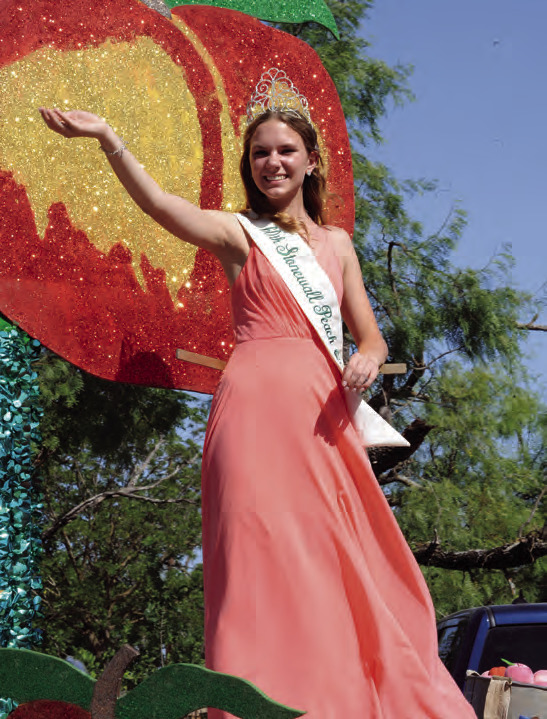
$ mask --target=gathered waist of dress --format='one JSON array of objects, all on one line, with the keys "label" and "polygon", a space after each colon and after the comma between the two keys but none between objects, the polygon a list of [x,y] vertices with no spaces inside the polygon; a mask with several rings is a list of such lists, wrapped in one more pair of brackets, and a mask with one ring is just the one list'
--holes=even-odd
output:
[{"label": "gathered waist of dress", "polygon": [[288,342],[301,342],[315,344],[316,343],[313,337],[305,337],[280,335],[281,336],[256,337],[250,337],[236,338],[235,347],[240,346],[240,345],[258,342],[260,343],[265,342],[277,342],[281,341]]},{"label": "gathered waist of dress", "polygon": [[278,317],[274,316],[260,324],[255,321],[251,321],[244,324],[235,325],[235,339],[237,344],[244,342],[256,340],[271,340],[273,341],[278,339],[313,340],[314,336],[314,331],[308,323],[300,319],[300,323],[284,321],[280,321]]},{"label": "gathered waist of dress", "polygon": [[278,336],[237,338],[231,360],[255,353],[259,356],[272,356],[291,355],[293,362],[299,358],[305,362],[323,360],[335,367],[334,361],[330,357],[320,339],[312,336],[307,336],[280,335]]}]

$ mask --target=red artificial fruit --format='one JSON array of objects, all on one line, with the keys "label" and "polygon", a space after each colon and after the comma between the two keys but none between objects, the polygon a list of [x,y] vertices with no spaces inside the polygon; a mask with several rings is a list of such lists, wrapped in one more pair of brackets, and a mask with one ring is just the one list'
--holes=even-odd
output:
[{"label": "red artificial fruit", "polygon": [[60,701],[46,700],[39,700],[21,704],[9,715],[9,719],[91,719],[91,714],[87,711],[76,705]]},{"label": "red artificial fruit", "polygon": [[[132,251],[121,241],[115,226],[104,226],[111,250],[99,249],[85,225],[76,223],[63,192],[53,192],[44,200],[49,222],[42,237],[38,231],[31,194],[15,168],[2,167],[0,146],[0,312],[65,359],[94,374],[110,380],[212,393],[221,376],[218,370],[175,359],[177,348],[226,361],[233,345],[228,287],[218,260],[204,250],[198,250],[190,272],[183,277],[167,277],[155,239],[144,251]],[[328,162],[329,221],[352,233],[354,218],[353,181],[350,149],[345,120],[334,85],[316,54],[306,43],[236,11],[206,6],[175,7],[172,21],[140,3],[127,0],[2,0],[0,7],[0,70],[34,58],[45,52],[77,55],[88,70],[89,98],[94,97],[108,117],[108,95],[100,95],[116,85],[115,66],[105,88],[93,75],[94,61],[86,62],[86,53],[124,44],[129,47],[144,41],[182,73],[198,119],[202,154],[199,202],[204,209],[227,208],[223,175],[229,145],[238,155],[246,105],[263,72],[274,66],[285,70],[300,92],[309,99],[311,115],[318,129]],[[36,115],[19,140],[27,158],[44,163],[43,176],[49,178],[62,171],[62,150],[54,157],[29,153],[30,132],[50,133],[38,120]],[[162,138],[162,83],[157,82],[142,94],[159,100],[151,112],[157,120],[157,135]],[[124,94],[125,122],[138,122],[131,93]],[[147,66],[132,68],[135,78],[147,78]],[[233,143],[226,143],[225,112]],[[6,98],[8,104],[18,103],[18,91]],[[185,132],[184,126],[177,126],[173,132]],[[168,159],[177,165],[177,156]],[[69,76],[62,79],[69,86]]]},{"label": "red artificial fruit", "polygon": [[488,675],[491,676],[497,676],[504,677],[506,672],[506,667],[502,666],[498,667],[493,667],[493,668],[489,670]]}]

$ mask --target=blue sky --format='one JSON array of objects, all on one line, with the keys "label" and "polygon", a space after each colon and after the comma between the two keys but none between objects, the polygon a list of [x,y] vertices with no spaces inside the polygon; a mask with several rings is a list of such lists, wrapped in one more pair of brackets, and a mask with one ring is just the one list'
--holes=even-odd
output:
[{"label": "blue sky", "polygon": [[[409,84],[417,99],[399,108],[391,108],[381,127],[386,143],[375,152],[375,158],[390,166],[398,177],[438,179],[439,191],[412,204],[413,213],[433,232],[456,201],[468,214],[468,226],[455,258],[458,264],[481,267],[508,242],[517,261],[512,276],[516,287],[545,296],[547,276],[547,64],[547,1],[538,0],[378,0],[360,33],[372,43],[370,54],[391,64],[398,62],[415,66]],[[540,376],[546,396],[546,375],[547,333],[531,333],[525,347],[531,372]],[[547,308],[538,322],[547,323]]]}]

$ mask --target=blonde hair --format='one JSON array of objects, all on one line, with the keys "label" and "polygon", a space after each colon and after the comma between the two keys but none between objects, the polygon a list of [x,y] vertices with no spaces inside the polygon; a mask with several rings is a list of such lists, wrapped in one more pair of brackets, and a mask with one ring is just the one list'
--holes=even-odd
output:
[{"label": "blonde hair", "polygon": [[260,216],[268,218],[287,231],[307,234],[300,221],[285,212],[277,212],[270,204],[267,197],[258,189],[252,176],[250,157],[252,139],[258,127],[262,124],[272,119],[280,121],[287,125],[300,136],[308,153],[315,152],[318,158],[317,164],[310,175],[306,175],[302,186],[304,207],[310,218],[318,225],[326,225],[325,201],[327,196],[325,171],[319,149],[316,132],[312,125],[303,117],[295,112],[286,112],[285,111],[267,111],[258,117],[247,127],[244,137],[243,153],[240,162],[240,172],[246,195],[246,211],[252,210]]}]

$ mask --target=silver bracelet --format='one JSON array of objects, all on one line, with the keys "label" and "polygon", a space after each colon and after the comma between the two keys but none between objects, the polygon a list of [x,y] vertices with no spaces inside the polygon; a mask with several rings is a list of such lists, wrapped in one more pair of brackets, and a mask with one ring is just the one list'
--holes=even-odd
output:
[{"label": "silver bracelet", "polygon": [[113,151],[109,151],[104,148],[100,144],[100,149],[108,156],[118,156],[119,154],[120,159],[122,158],[124,150],[127,149],[127,146],[124,139],[120,138],[121,139],[121,143],[120,147]]}]

